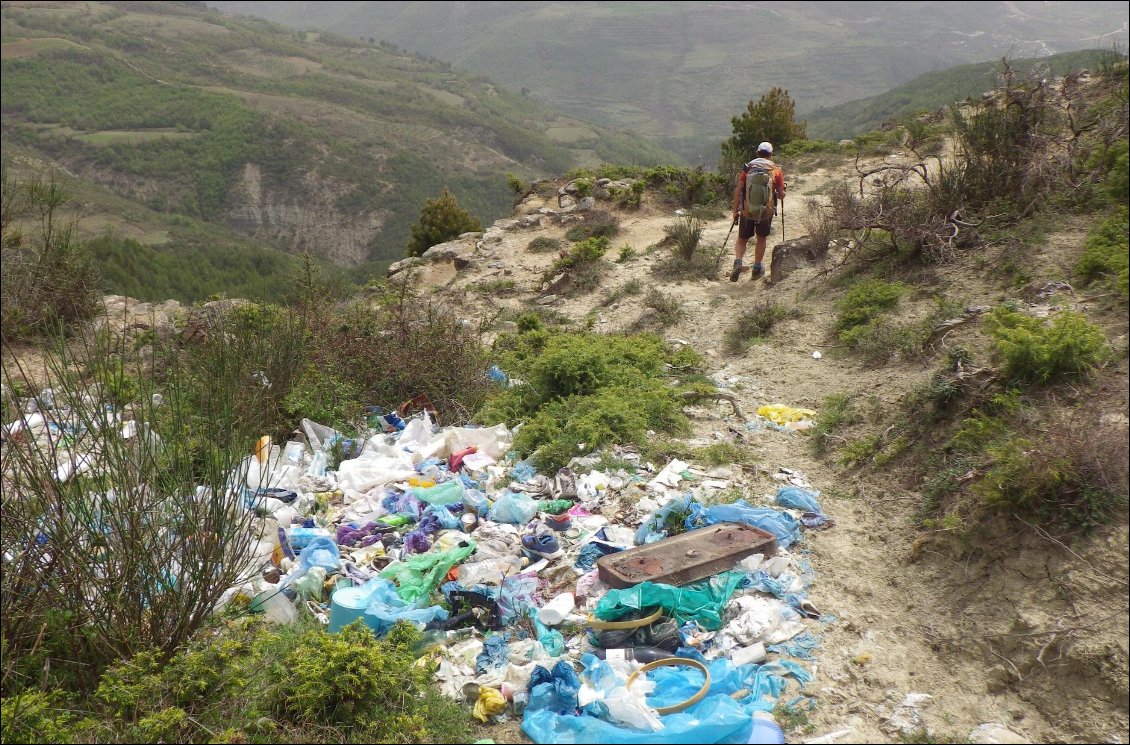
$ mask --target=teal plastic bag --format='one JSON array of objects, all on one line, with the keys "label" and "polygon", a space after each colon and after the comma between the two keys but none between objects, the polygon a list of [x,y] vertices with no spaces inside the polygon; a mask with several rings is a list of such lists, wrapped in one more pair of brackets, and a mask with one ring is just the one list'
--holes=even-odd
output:
[{"label": "teal plastic bag", "polygon": [[461,483],[455,480],[451,480],[431,487],[412,487],[410,492],[423,503],[434,505],[446,505],[464,501],[464,490]]},{"label": "teal plastic bag", "polygon": [[719,630],[723,624],[722,617],[723,609],[738,587],[745,581],[746,575],[739,572],[724,572],[705,581],[679,587],[658,583],[644,582],[629,588],[609,590],[597,604],[594,614],[598,619],[608,621],[615,620],[632,611],[648,608],[662,607],[682,625],[688,621],[694,621],[707,630]]},{"label": "teal plastic bag", "polygon": [[405,601],[414,602],[429,595],[437,586],[446,580],[446,576],[452,567],[462,562],[475,551],[476,543],[472,540],[468,540],[463,544],[439,553],[432,552],[414,555],[404,561],[391,565],[380,574],[380,578],[392,581],[397,585],[397,595]]}]

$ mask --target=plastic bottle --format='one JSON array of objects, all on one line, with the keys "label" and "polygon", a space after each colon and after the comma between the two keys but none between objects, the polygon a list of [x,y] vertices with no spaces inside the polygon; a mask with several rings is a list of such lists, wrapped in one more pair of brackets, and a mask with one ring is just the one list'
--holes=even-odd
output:
[{"label": "plastic bottle", "polygon": [[633,648],[611,649],[594,648],[590,652],[600,659],[614,659],[618,656],[624,660],[638,662],[646,664],[661,659],[672,658],[674,654],[655,647],[637,647]]},{"label": "plastic bottle", "polygon": [[751,745],[783,745],[785,741],[784,734],[771,713],[762,711],[758,711],[753,714],[753,729],[747,742]]}]

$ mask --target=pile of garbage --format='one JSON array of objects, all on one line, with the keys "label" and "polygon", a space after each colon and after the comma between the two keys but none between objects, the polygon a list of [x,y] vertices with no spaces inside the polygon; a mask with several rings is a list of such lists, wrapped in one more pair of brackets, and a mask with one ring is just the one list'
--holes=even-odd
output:
[{"label": "pile of garbage", "polygon": [[521,716],[523,731],[536,742],[783,742],[770,713],[789,685],[802,685],[812,677],[803,665],[819,642],[819,624],[827,621],[806,597],[812,573],[796,548],[804,530],[832,526],[803,475],[782,469],[778,491],[759,506],[744,499],[718,504],[733,480],[727,468],[703,471],[676,459],[659,469],[630,452],[619,453],[617,462],[630,467],[602,471],[595,456],[577,458],[554,474],[542,474],[509,450],[514,433],[506,427],[436,427],[426,410],[404,421],[399,414],[372,411],[368,436],[350,438],[307,419],[282,447],[264,438],[236,475],[247,490],[247,507],[260,515],[255,580],[227,592],[225,603],[239,596],[277,623],[290,623],[301,612],[312,612],[333,633],[359,619],[380,635],[404,619],[426,633],[421,655],[433,663],[442,691],[469,704],[482,722]]},{"label": "pile of garbage", "polygon": [[[738,480],[727,467],[704,470],[676,459],[659,468],[632,452],[617,451],[614,458],[580,457],[553,474],[542,474],[511,450],[514,432],[506,427],[436,426],[426,405],[416,414],[370,410],[367,431],[353,438],[306,419],[283,444],[264,436],[227,481],[254,515],[250,580],[225,592],[220,605],[237,602],[284,625],[309,612],[333,633],[359,620],[381,636],[402,620],[425,632],[419,654],[433,667],[442,692],[473,707],[473,715],[485,722],[520,716],[522,729],[534,742],[784,742],[770,713],[788,690],[812,679],[804,665],[820,642],[819,625],[832,619],[807,600],[812,573],[797,547],[804,532],[833,526],[803,474],[781,468],[773,477],[781,486],[762,500],[730,499]],[[73,447],[53,402],[41,394],[36,410],[4,428],[5,437],[27,436],[57,451],[60,482],[95,468],[98,454]],[[772,409],[762,416],[801,421],[809,412]],[[123,438],[142,436],[135,423],[115,420]]]}]

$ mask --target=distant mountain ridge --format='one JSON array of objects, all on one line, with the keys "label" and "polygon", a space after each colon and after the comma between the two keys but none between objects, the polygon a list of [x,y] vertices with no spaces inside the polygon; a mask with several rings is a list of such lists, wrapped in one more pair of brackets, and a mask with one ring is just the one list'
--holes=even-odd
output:
[{"label": "distant mountain ridge", "polygon": [[1030,57],[1127,43],[1128,4],[1121,2],[815,2],[793,3],[724,2],[341,2],[334,0],[283,2],[210,1],[210,5],[231,12],[259,15],[291,26],[382,39],[472,71],[588,120],[633,131],[656,140],[692,161],[717,159],[719,142],[730,134],[730,118],[775,85],[789,89],[800,114],[883,93],[922,74],[962,64],[994,60],[1003,56]]},{"label": "distant mountain ridge", "polygon": [[422,203],[449,186],[463,205],[486,223],[508,212],[514,198],[504,177],[509,171],[524,179],[552,175],[603,160],[655,164],[679,158],[640,138],[609,131],[568,116],[440,62],[384,45],[326,34],[295,32],[260,19],[235,19],[197,3],[113,2],[5,2],[2,11],[2,123],[5,158],[14,153],[59,164],[76,177],[157,212],[194,218],[291,253],[305,251],[350,268],[400,258]]},{"label": "distant mountain ridge", "polygon": [[[983,93],[997,87],[1004,68],[1001,60],[993,62],[970,64],[924,74],[883,94],[812,112],[806,116],[808,137],[836,140],[855,136],[873,130],[885,122],[907,116],[924,109],[934,110],[971,97],[978,97]],[[1045,57],[1007,60],[1016,75],[1022,76],[1039,69],[1054,77],[1085,69],[1095,69],[1101,64],[1118,56],[1114,52],[1101,50],[1084,50]]]}]

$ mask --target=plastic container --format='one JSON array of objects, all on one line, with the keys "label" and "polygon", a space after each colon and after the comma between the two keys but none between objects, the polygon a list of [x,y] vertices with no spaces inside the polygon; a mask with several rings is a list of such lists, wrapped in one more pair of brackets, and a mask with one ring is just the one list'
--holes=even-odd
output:
[{"label": "plastic container", "polygon": [[296,607],[283,593],[281,589],[272,588],[257,595],[250,604],[250,611],[255,612],[263,612],[267,620],[280,624],[288,624],[293,622],[297,615]]},{"label": "plastic container", "polygon": [[354,586],[336,589],[332,595],[328,631],[334,633],[355,620],[362,618],[371,600],[372,592],[362,587]]},{"label": "plastic container", "polygon": [[770,712],[756,711],[753,716],[753,728],[747,743],[751,745],[783,745],[785,741],[784,734]]},{"label": "plastic container", "polygon": [[761,664],[765,662],[767,658],[766,650],[763,642],[759,641],[751,645],[734,649],[731,654],[731,661],[736,665]]},{"label": "plastic container", "polygon": [[563,622],[568,615],[572,612],[575,607],[575,599],[572,593],[562,593],[538,610],[538,617],[540,621],[548,626],[555,626]]}]

